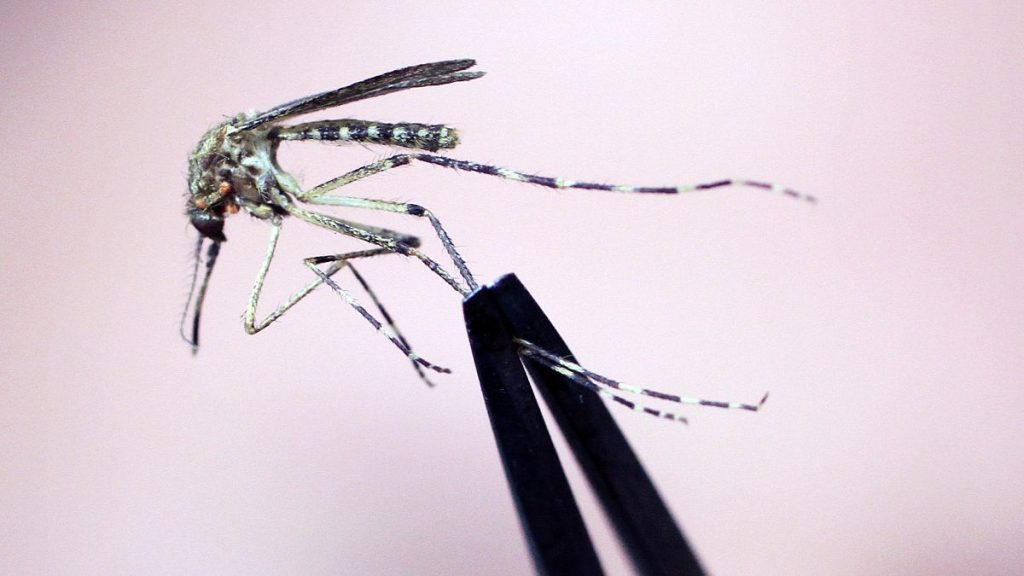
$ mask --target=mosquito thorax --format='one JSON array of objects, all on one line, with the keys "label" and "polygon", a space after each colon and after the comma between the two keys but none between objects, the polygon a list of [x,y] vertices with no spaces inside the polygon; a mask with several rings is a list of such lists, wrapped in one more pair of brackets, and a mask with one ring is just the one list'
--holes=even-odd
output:
[{"label": "mosquito thorax", "polygon": [[224,218],[244,208],[255,217],[266,218],[276,212],[267,195],[261,195],[259,190],[277,186],[279,172],[276,168],[276,142],[266,137],[269,127],[259,127],[239,131],[235,126],[240,122],[253,117],[255,113],[242,113],[208,130],[201,139],[191,156],[189,164],[189,194],[186,210],[192,224],[203,236],[218,241],[224,241],[223,229]]}]

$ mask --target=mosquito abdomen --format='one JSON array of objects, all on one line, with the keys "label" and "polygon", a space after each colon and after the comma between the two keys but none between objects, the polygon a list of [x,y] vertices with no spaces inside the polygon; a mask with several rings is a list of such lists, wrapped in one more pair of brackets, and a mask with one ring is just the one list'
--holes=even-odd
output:
[{"label": "mosquito abdomen", "polygon": [[455,147],[458,143],[458,135],[456,130],[447,126],[413,123],[391,123],[373,122],[351,119],[318,121],[289,126],[282,126],[271,132],[270,136],[279,140],[311,140],[364,142],[432,151]]}]

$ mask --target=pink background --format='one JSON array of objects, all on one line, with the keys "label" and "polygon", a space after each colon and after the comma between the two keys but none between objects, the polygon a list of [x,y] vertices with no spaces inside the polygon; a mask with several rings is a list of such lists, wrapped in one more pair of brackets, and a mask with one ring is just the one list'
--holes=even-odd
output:
[{"label": "pink background", "polygon": [[[265,223],[235,216],[209,296],[203,348],[194,359],[176,333],[194,235],[182,214],[187,155],[205,128],[242,109],[261,108],[414,63],[473,56],[489,74],[479,81],[388,96],[348,106],[335,116],[450,123],[462,130],[464,145],[450,155],[553,176],[661,186],[737,175],[778,181],[818,195],[816,207],[753,190],[732,189],[679,197],[644,197],[544,189],[426,166],[402,169],[352,187],[348,193],[417,201],[439,214],[481,280],[516,270],[588,366],[626,381],[709,398],[754,400],[766,389],[774,395],[761,415],[691,408],[688,428],[613,409],[707,567],[717,574],[1016,574],[1024,571],[1023,280],[1020,231],[1024,222],[1024,10],[1019,3],[757,3],[600,2],[550,8],[547,3],[288,3],[282,8],[227,1],[144,8],[134,3],[6,3],[0,30],[0,166],[3,178],[0,370],[0,565],[11,574],[521,574],[531,569],[481,403],[456,295],[416,263],[387,257],[362,266],[423,356],[456,369],[432,391],[422,386],[403,358],[331,293],[318,294],[256,338],[243,334],[240,318],[268,232]],[[309,278],[299,259],[357,245],[289,221],[264,309]],[[283,162],[310,185],[388,153],[380,149],[299,144],[283,150]],[[585,488],[579,491],[608,572],[630,569]],[[425,223],[358,212],[348,216],[430,235]]]}]

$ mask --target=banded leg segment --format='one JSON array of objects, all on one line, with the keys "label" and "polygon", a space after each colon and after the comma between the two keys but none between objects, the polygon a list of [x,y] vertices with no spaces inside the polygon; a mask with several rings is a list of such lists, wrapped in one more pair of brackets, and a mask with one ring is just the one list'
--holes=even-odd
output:
[{"label": "banded leg segment", "polygon": [[[314,204],[366,209],[399,213],[428,219],[449,256],[471,291],[476,289],[478,285],[464,260],[459,253],[450,237],[434,214],[424,207],[416,204],[341,196],[315,196],[311,198],[307,198],[307,202]],[[316,191],[315,187],[310,192]]]},{"label": "banded leg segment", "polygon": [[[347,267],[359,283],[364,291],[368,294],[371,300],[383,319],[385,324],[392,330],[398,339],[407,349],[411,350],[411,345],[401,332],[393,318],[388,312],[380,300],[364,278],[357,270],[351,261],[347,261]],[[417,374],[424,383],[429,387],[435,386],[428,378],[419,362],[415,360],[411,360],[412,365]],[[330,275],[330,270],[334,269],[335,264],[324,273]]]},{"label": "banded leg segment", "polygon": [[[349,304],[381,334],[390,340],[414,364],[439,373],[451,373],[450,369],[432,363],[422,358],[413,351],[406,340],[395,328],[390,316],[380,305],[376,297],[357,273],[361,283],[368,291],[382,313],[389,325],[385,325],[381,322],[362,306],[354,296],[335,282],[329,273],[337,265],[345,266],[344,262],[352,257],[351,253],[306,258],[304,262],[318,277],[318,281],[326,284]],[[325,272],[316,266],[329,262],[333,265]],[[428,385],[433,385],[428,381]]]},{"label": "banded leg segment", "polygon": [[671,187],[645,187],[614,185],[586,182],[528,174],[501,167],[454,159],[448,157],[422,153],[396,155],[364,166],[324,183],[311,190],[302,200],[321,195],[329,191],[369,176],[408,164],[415,160],[430,164],[462,171],[474,172],[499,177],[509,180],[528,183],[555,189],[575,189],[648,194],[675,194],[700,191],[723,187],[734,186],[750,187],[771,191],[792,198],[812,203],[817,202],[814,197],[781,185],[746,179],[723,179],[710,182]]},{"label": "banded leg segment", "polygon": [[728,186],[741,186],[765,189],[797,199],[815,203],[815,198],[780,185],[743,179],[723,179],[717,181],[672,187],[639,187],[583,182],[528,174],[504,168],[429,154],[413,154],[413,159],[444,167],[496,176],[510,180],[524,182],[557,189],[573,189],[596,190],[629,193],[658,194],[673,194],[699,191]]},{"label": "banded leg segment", "polygon": [[[243,322],[247,334],[254,334],[266,328],[323,283],[319,278],[309,283],[294,293],[262,320],[256,321],[256,314],[264,283],[275,253],[280,234],[281,221],[274,221],[265,255],[252,289]],[[382,248],[350,253],[346,259],[336,261],[324,274],[330,277],[346,266],[347,260],[386,254],[393,252]]]},{"label": "banded leg segment", "polygon": [[449,272],[435,261],[418,249],[389,235],[384,235],[376,233],[373,228],[342,220],[322,213],[305,210],[293,204],[288,204],[285,210],[302,220],[323,228],[377,245],[389,251],[416,258],[462,295],[466,295],[472,290],[464,286]]},{"label": "banded leg segment", "polygon": [[557,357],[526,341],[517,338],[513,340],[520,346],[520,354],[525,357],[533,359],[549,369],[568,379],[574,383],[594,392],[602,398],[621,404],[629,409],[656,417],[680,422],[688,425],[688,420],[681,415],[649,407],[632,401],[611,392],[599,385],[592,379],[573,369],[579,366]]},{"label": "banded leg segment", "polygon": [[[334,290],[342,294],[350,304],[380,332],[389,338],[413,363],[419,376],[429,385],[433,385],[422,371],[423,367],[439,372],[447,373],[451,371],[420,358],[412,350],[408,342],[397,329],[392,318],[363,277],[355,270],[350,261],[355,259],[395,253],[391,250],[380,248],[321,257],[307,258],[304,263],[317,274],[317,279],[309,283],[293,294],[262,320],[256,321],[256,311],[264,283],[275,252],[280,233],[280,220],[274,222],[265,257],[256,278],[244,319],[246,333],[254,334],[266,328],[322,284],[326,283]],[[350,269],[385,319],[386,326],[379,321],[346,291],[340,288],[332,278],[340,270],[346,267]],[[326,270],[320,270],[316,264],[332,263]]]},{"label": "banded leg segment", "polygon": [[657,417],[685,421],[683,417],[644,406],[618,396],[608,391],[605,387],[627,393],[645,396],[675,403],[751,411],[758,412],[769,398],[767,392],[757,404],[708,400],[665,393],[645,388],[629,385],[595,373],[575,363],[551,353],[525,340],[517,338],[515,341],[523,355],[532,358],[573,381],[595,391],[601,396],[617,402],[637,411],[641,411]]}]

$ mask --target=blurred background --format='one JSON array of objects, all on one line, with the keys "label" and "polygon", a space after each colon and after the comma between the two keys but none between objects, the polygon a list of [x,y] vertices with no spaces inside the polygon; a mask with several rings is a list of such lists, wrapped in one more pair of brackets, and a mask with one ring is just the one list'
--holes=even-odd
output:
[{"label": "blurred background", "polygon": [[[631,383],[715,399],[754,401],[769,389],[773,398],[759,415],[690,408],[688,428],[611,407],[706,566],[715,574],[1015,574],[1024,571],[1024,425],[1021,421],[1024,320],[1022,241],[1024,162],[1024,10],[1019,3],[595,2],[553,7],[543,2],[291,2],[281,5],[228,1],[214,3],[6,2],[0,30],[0,167],[3,177],[0,256],[0,565],[13,574],[522,574],[532,570],[493,443],[462,325],[459,296],[419,264],[396,257],[379,258],[360,267],[421,354],[456,371],[427,390],[402,356],[336,296],[323,290],[257,337],[244,335],[240,320],[270,230],[265,222],[233,216],[206,303],[202,349],[194,358],[178,335],[178,318],[186,300],[194,233],[183,215],[187,156],[205,129],[242,110],[261,109],[411,64],[470,56],[488,76],[473,82],[388,95],[315,116],[444,123],[460,128],[464,145],[448,155],[546,175],[631,185],[671,185],[738,176],[779,182],[818,196],[816,207],[757,190],[731,189],[668,198],[551,190],[423,165],[403,168],[354,185],[345,193],[421,203],[439,215],[481,281],[515,270],[587,367]],[[311,277],[300,258],[360,248],[358,243],[288,221],[262,304],[264,313]],[[299,143],[282,147],[281,162],[309,186],[389,154],[385,148]],[[576,487],[609,574],[632,570],[585,486]],[[349,210],[343,216],[432,237],[424,221]]]}]

